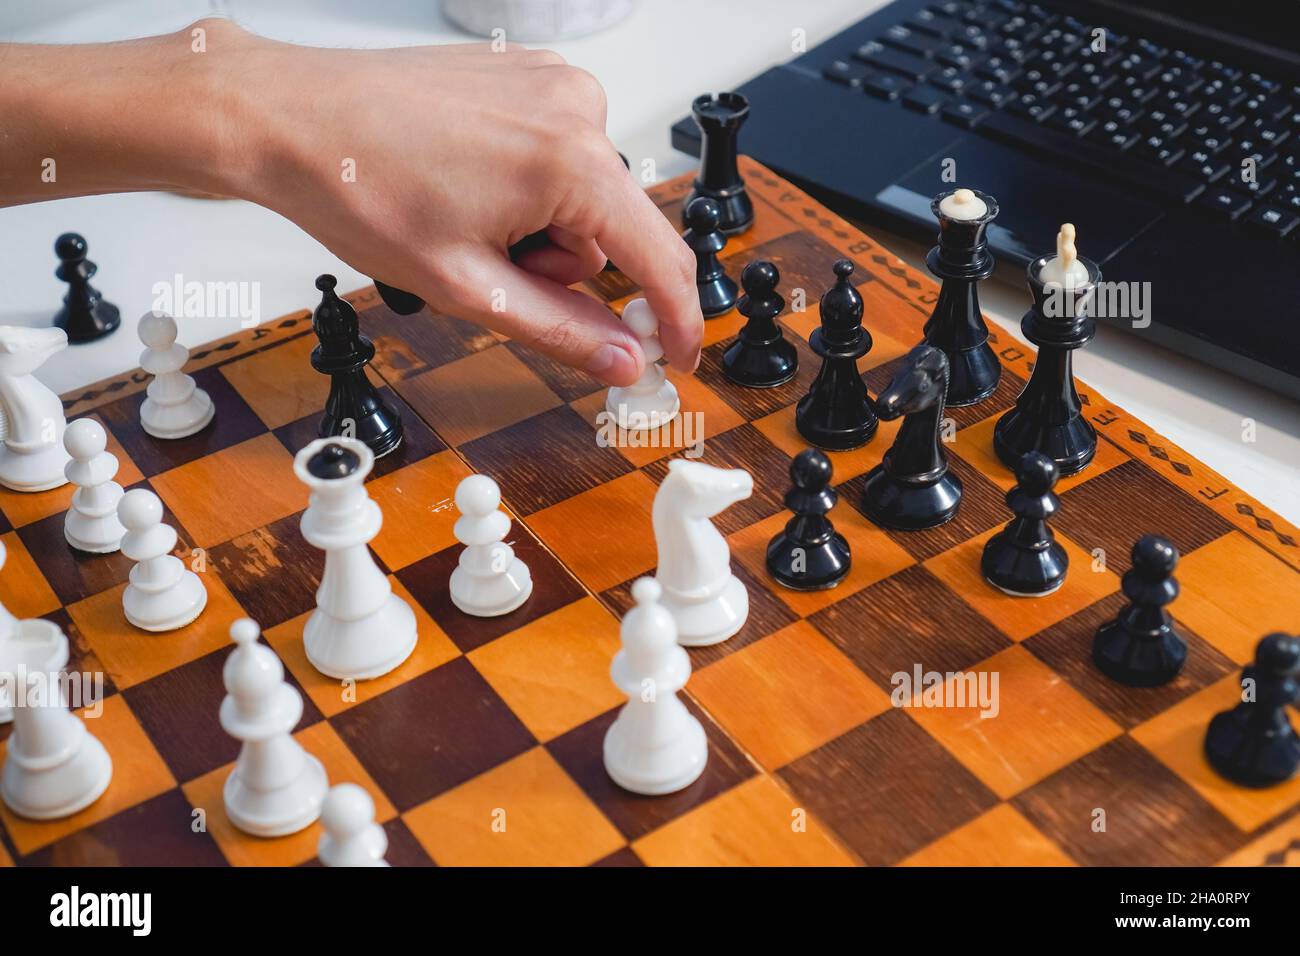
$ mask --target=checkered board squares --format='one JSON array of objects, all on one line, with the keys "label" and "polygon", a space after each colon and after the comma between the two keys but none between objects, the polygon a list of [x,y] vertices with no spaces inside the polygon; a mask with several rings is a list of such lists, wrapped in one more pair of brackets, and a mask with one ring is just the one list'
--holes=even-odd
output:
[{"label": "checkered board squares", "polygon": [[[230,620],[252,615],[305,701],[295,736],[324,762],[332,781],[353,780],[372,792],[394,865],[955,865],[1300,864],[1300,782],[1259,792],[1229,785],[1210,771],[1200,752],[1206,722],[1235,701],[1240,668],[1267,630],[1300,631],[1294,594],[1300,570],[1300,532],[1080,383],[1084,405],[1102,437],[1092,466],[1061,483],[1056,532],[1072,558],[1066,587],[1044,600],[1015,600],[989,588],[977,574],[981,545],[1009,517],[1003,498],[1013,478],[990,451],[992,427],[1028,379],[1033,354],[995,329],[1004,377],[985,403],[948,412],[957,427],[948,458],[966,487],[962,510],[951,524],[915,535],[880,530],[858,510],[864,475],[881,460],[899,425],[885,422],[866,447],[830,454],[840,499],[832,518],[853,547],[853,571],[835,590],[807,593],[782,590],[765,573],[764,548],[789,517],[782,506],[791,460],[806,446],[794,427],[794,406],[818,371],[807,344],[835,258],[851,257],[874,347],[859,363],[872,394],[883,388],[917,339],[934,300],[934,283],[756,163],[741,161],[757,209],[754,229],[729,241],[722,259],[734,277],[755,257],[777,262],[788,306],[779,320],[801,356],[797,379],[774,390],[741,390],[722,375],[720,358],[745,321],[734,312],[706,323],[703,363],[694,376],[669,369],[694,431],[664,429],[638,444],[600,429],[606,391],[592,378],[470,324],[438,315],[394,316],[370,288],[350,296],[378,350],[369,372],[406,423],[403,446],[378,462],[366,486],[386,518],[371,548],[395,591],[416,611],[420,639],[413,656],[388,676],[354,685],[325,678],[306,661],[302,638],[324,562],[299,531],[307,494],[291,473],[292,454],[315,437],[328,382],[309,367],[315,340],[305,311],[193,351],[190,368],[218,405],[213,426],[180,442],[157,442],[137,426],[146,375],[137,372],[88,388],[67,401],[70,417],[92,415],[105,424],[123,485],[155,489],[180,537],[176,554],[202,572],[211,603],[196,623],[171,634],[145,635],[123,624],[119,604],[130,561],[69,552],[61,534],[70,488],[30,496],[0,491],[0,537],[8,551],[0,597],[14,613],[56,620],[72,641],[72,669],[105,675],[102,714],[85,718],[117,764],[106,796],[69,820],[34,824],[0,810],[0,864],[313,865],[319,827],[273,841],[243,836],[225,819],[220,793],[238,749],[217,723]],[[679,794],[650,799],[620,790],[603,771],[601,743],[623,700],[607,676],[633,581],[657,565],[650,504],[672,458],[688,456],[755,475],[755,494],[717,517],[752,605],[745,628],[726,643],[690,651],[694,672],[683,699],[705,728],[711,751],[704,776]],[[1170,536],[1183,554],[1173,614],[1191,649],[1184,673],[1166,687],[1138,691],[1109,682],[1089,662],[1092,633],[1124,604],[1119,588],[1134,537],[1148,531]],[[524,607],[497,619],[471,619],[451,605],[446,582],[461,552],[453,534],[455,484],[475,471],[495,477],[513,521],[507,540],[531,569],[535,591]],[[639,290],[620,272],[600,273],[584,289],[619,311]],[[690,176],[652,190],[665,215],[676,223]]]}]

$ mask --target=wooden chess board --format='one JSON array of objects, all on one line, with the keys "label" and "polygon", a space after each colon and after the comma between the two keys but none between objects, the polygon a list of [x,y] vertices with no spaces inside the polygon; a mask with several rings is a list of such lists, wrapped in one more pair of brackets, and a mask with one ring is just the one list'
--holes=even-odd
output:
[{"label": "wooden chess board", "polygon": [[[125,624],[119,602],[129,564],[122,556],[74,557],[61,536],[70,489],[0,496],[7,564],[0,573],[0,598],[18,616],[54,619],[71,635],[74,669],[107,674],[103,714],[88,723],[115,760],[112,787],[90,808],[65,821],[32,824],[0,810],[0,861],[23,864],[297,864],[313,861],[319,828],[271,841],[241,835],[225,820],[220,789],[238,750],[217,724],[230,621],[254,616],[307,702],[297,736],[337,781],[355,780],[373,793],[395,864],[1294,864],[1300,861],[1300,782],[1254,792],[1217,779],[1200,755],[1206,722],[1237,699],[1239,670],[1267,631],[1300,631],[1300,532],[1081,382],[1082,400],[1101,437],[1093,465],[1062,483],[1057,533],[1072,557],[1064,589],[1039,601],[1005,597],[979,579],[981,545],[1009,516],[1001,500],[1012,479],[990,452],[991,428],[1024,383],[1033,355],[999,332],[1003,384],[987,402],[949,412],[959,427],[948,454],[966,489],[958,518],[927,533],[879,531],[854,508],[864,475],[890,444],[898,423],[884,423],[868,447],[832,455],[841,499],[832,517],[853,546],[853,573],[834,590],[802,594],[778,588],[763,571],[764,545],[789,517],[781,510],[791,457],[803,448],[792,414],[818,366],[805,344],[836,258],[852,257],[875,347],[860,364],[874,395],[915,341],[937,293],[934,282],[761,166],[741,161],[757,209],[754,227],[724,250],[731,275],[759,256],[777,263],[788,302],[803,288],[808,308],[781,317],[802,358],[797,381],[767,392],[732,387],[719,372],[720,354],[744,321],[733,313],[707,323],[705,361],[695,377],[673,373],[687,415],[703,424],[703,461],[751,471],[755,494],[718,517],[753,605],[744,631],[722,645],[695,651],[687,695],[712,744],[704,777],[679,795],[648,799],[619,791],[603,773],[600,743],[622,700],[607,676],[631,582],[656,564],[649,507],[675,448],[598,445],[595,422],[605,391],[593,380],[455,318],[393,315],[369,288],[350,297],[379,349],[374,368],[406,421],[406,443],[377,464],[367,486],[386,516],[372,549],[421,621],[418,650],[397,672],[348,689],[312,670],[300,640],[323,562],[297,526],[308,495],[291,473],[292,454],[313,438],[328,384],[308,363],[315,342],[305,310],[194,351],[190,368],[218,405],[214,425],[186,441],[154,441],[137,422],[147,376],[133,372],[66,397],[69,418],[90,414],[106,424],[124,485],[155,489],[182,538],[178,553],[202,567],[210,604],[197,622],[173,634],[148,635]],[[1119,585],[1133,539],[1148,531],[1170,536],[1182,553],[1174,614],[1191,647],[1186,671],[1174,684],[1150,691],[1113,685],[1089,663],[1093,631],[1122,605]],[[473,470],[494,476],[517,520],[510,538],[537,582],[529,603],[503,619],[470,619],[451,607],[446,583],[460,548],[452,537],[454,484]],[[892,674],[922,670],[998,674],[999,714],[984,720],[974,708],[894,708]],[[638,292],[624,275],[607,271],[586,286],[617,310]],[[651,191],[676,224],[688,176]]]}]

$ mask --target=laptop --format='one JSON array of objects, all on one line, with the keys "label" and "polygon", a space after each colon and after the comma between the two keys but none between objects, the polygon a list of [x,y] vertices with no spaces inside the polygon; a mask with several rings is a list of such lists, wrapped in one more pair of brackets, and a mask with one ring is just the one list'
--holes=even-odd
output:
[{"label": "laptop", "polygon": [[[1001,210],[987,235],[996,257],[1021,266],[1053,249],[1060,222],[1076,223],[1080,253],[1100,264],[1104,279],[1150,295],[1143,311],[1097,317],[1273,390],[1300,398],[1300,3],[1274,0],[1030,3],[1013,0],[896,0],[825,42],[738,87],[753,105],[739,147],[843,214],[932,244],[938,231],[929,205],[934,194],[964,185],[997,196]],[[700,132],[688,116],[672,127],[673,146],[698,156]]]}]

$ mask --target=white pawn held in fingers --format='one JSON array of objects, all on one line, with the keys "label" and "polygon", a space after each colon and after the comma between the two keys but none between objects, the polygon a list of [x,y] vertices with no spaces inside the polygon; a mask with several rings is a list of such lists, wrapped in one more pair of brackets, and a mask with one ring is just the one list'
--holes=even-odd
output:
[{"label": "white pawn held in fingers", "polygon": [[118,550],[125,530],[117,515],[117,506],[124,493],[121,485],[114,480],[119,464],[117,458],[106,450],[107,435],[103,426],[93,419],[83,418],[70,423],[64,435],[64,446],[72,458],[65,468],[66,477],[77,487],[65,517],[64,531],[67,542],[77,550],[93,553],[110,553]]},{"label": "white pawn held in fingers", "polygon": [[626,790],[645,795],[661,795],[679,791],[697,780],[707,764],[708,748],[704,729],[677,696],[689,678],[692,668],[686,651],[679,645],[673,616],[659,602],[663,590],[655,579],[647,577],[636,580],[632,590],[635,606],[624,616],[621,626],[622,649],[615,655],[611,669],[612,680],[630,698],[606,733],[603,748],[604,767],[613,781]]},{"label": "white pawn held in fingers", "polygon": [[395,669],[413,653],[418,638],[416,617],[410,606],[393,592],[389,579],[379,568],[367,545],[378,533],[384,520],[380,508],[366,492],[364,481],[374,465],[374,455],[364,443],[354,438],[334,437],[313,440],[295,456],[294,473],[310,490],[309,505],[299,524],[307,542],[325,552],[324,571],[316,594],[317,604],[304,629],[305,654],[315,669],[332,678],[359,680],[375,678]]},{"label": "white pawn held in fingers", "polygon": [[307,753],[291,734],[304,710],[300,693],[284,680],[284,667],[274,651],[257,641],[261,629],[253,620],[244,617],[231,624],[230,635],[237,646],[224,663],[223,680],[227,692],[219,711],[222,729],[243,743],[237,761],[222,790],[226,813],[231,822],[242,831],[262,838],[292,834],[312,824],[320,815],[328,787],[326,772],[318,759]]},{"label": "white pawn held in fingers", "polygon": [[189,350],[176,342],[177,328],[175,320],[164,312],[149,312],[141,318],[137,330],[140,340],[146,347],[140,357],[141,369],[156,376],[147,388],[147,396],[140,409],[141,425],[149,435],[163,439],[178,439],[192,435],[203,429],[214,417],[214,404],[207,393],[196,386],[194,379],[182,370],[189,356]]},{"label": "white pawn held in fingers", "polygon": [[382,867],[390,865],[383,859],[389,842],[382,827],[375,822],[375,806],[370,794],[363,788],[353,783],[341,783],[331,788],[325,799],[321,820],[324,832],[318,843],[318,858],[327,867]]},{"label": "white pawn held in fingers", "polygon": [[453,529],[454,537],[466,546],[450,578],[450,595],[455,606],[465,613],[482,618],[504,615],[520,607],[531,594],[533,585],[529,570],[504,540],[511,528],[511,519],[500,507],[500,491],[495,481],[484,475],[472,475],[460,481],[455,493],[455,502],[461,514]]},{"label": "white pawn held in fingers", "polygon": [[118,503],[117,514],[126,531],[121,540],[121,549],[124,555],[137,563],[130,571],[128,584],[122,596],[125,618],[133,625],[147,631],[160,632],[184,627],[198,617],[206,605],[206,590],[200,578],[172,553],[179,537],[173,528],[163,523],[163,507],[157,495],[147,489],[137,488],[125,493]]},{"label": "white pawn held in fingers", "polygon": [[638,339],[645,356],[645,369],[636,383],[626,387],[612,387],[607,394],[606,410],[617,422],[620,428],[635,431],[656,429],[671,422],[679,413],[680,403],[677,391],[672,382],[667,380],[664,368],[658,363],[664,353],[659,337],[659,321],[645,299],[635,299],[627,304],[622,314],[622,321]]},{"label": "white pawn held in fingers", "polygon": [[742,469],[723,469],[687,459],[673,459],[652,503],[652,520],[658,555],[656,578],[663,589],[663,603],[676,622],[680,643],[684,646],[706,646],[726,640],[741,630],[748,616],[749,604],[745,584],[732,572],[729,545],[709,519],[731,505],[752,495],[753,476]]},{"label": "white pawn held in fingers", "polygon": [[0,442],[0,484],[17,491],[36,492],[59,487],[67,482],[64,469],[69,457],[63,445],[63,436],[66,425],[62,400],[33,374],[50,356],[68,346],[66,333],[60,328],[35,328],[0,326]]},{"label": "white pawn held in fingers", "polygon": [[102,743],[90,733],[84,721],[69,710],[61,674],[69,655],[68,639],[56,624],[40,619],[20,621],[12,638],[0,645],[0,671],[13,676],[13,729],[9,738],[3,770],[0,774],[0,795],[13,813],[33,820],[50,820],[69,816],[89,806],[103,794],[112,779],[112,762]]}]

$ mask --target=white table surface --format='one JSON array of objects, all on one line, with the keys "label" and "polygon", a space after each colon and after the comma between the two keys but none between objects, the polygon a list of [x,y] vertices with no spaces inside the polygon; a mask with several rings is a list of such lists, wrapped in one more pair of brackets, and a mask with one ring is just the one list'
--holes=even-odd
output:
[{"label": "white table surface", "polygon": [[[81,231],[100,270],[95,285],[123,310],[123,328],[106,340],[66,350],[49,361],[40,377],[61,392],[136,366],[140,349],[133,326],[154,300],[153,286],[181,274],[187,281],[258,282],[262,321],[314,304],[313,278],[320,272],[335,272],[344,290],[369,283],[287,220],[243,202],[194,200],[168,194],[129,194],[58,201],[0,210],[0,324],[45,324],[60,303],[63,286],[54,276],[53,240],[61,231]],[[790,54],[792,30],[805,30],[809,48],[879,5],[879,0],[706,0],[641,0],[633,16],[602,34],[551,45],[570,61],[596,74],[609,93],[609,135],[634,164],[652,157],[661,180],[692,169],[695,161],[671,149],[668,130],[699,92],[730,88]],[[1292,522],[1300,523],[1300,404],[1105,326],[1076,360],[1077,375]],[[222,7],[255,32],[289,41],[323,45],[380,47],[425,43],[462,42],[468,38],[443,19],[434,0],[49,0],[34,4],[0,6],[0,39],[45,42],[89,42],[168,32]],[[982,304],[991,318],[1015,336],[1028,299],[1022,281],[1005,282],[996,276],[981,287]],[[180,340],[191,347],[235,331],[239,319],[190,318],[180,320]],[[874,229],[872,233],[922,271],[925,247]],[[1243,441],[1243,419],[1255,421],[1255,442]],[[708,53],[724,35],[727,58],[718,60]]]}]

